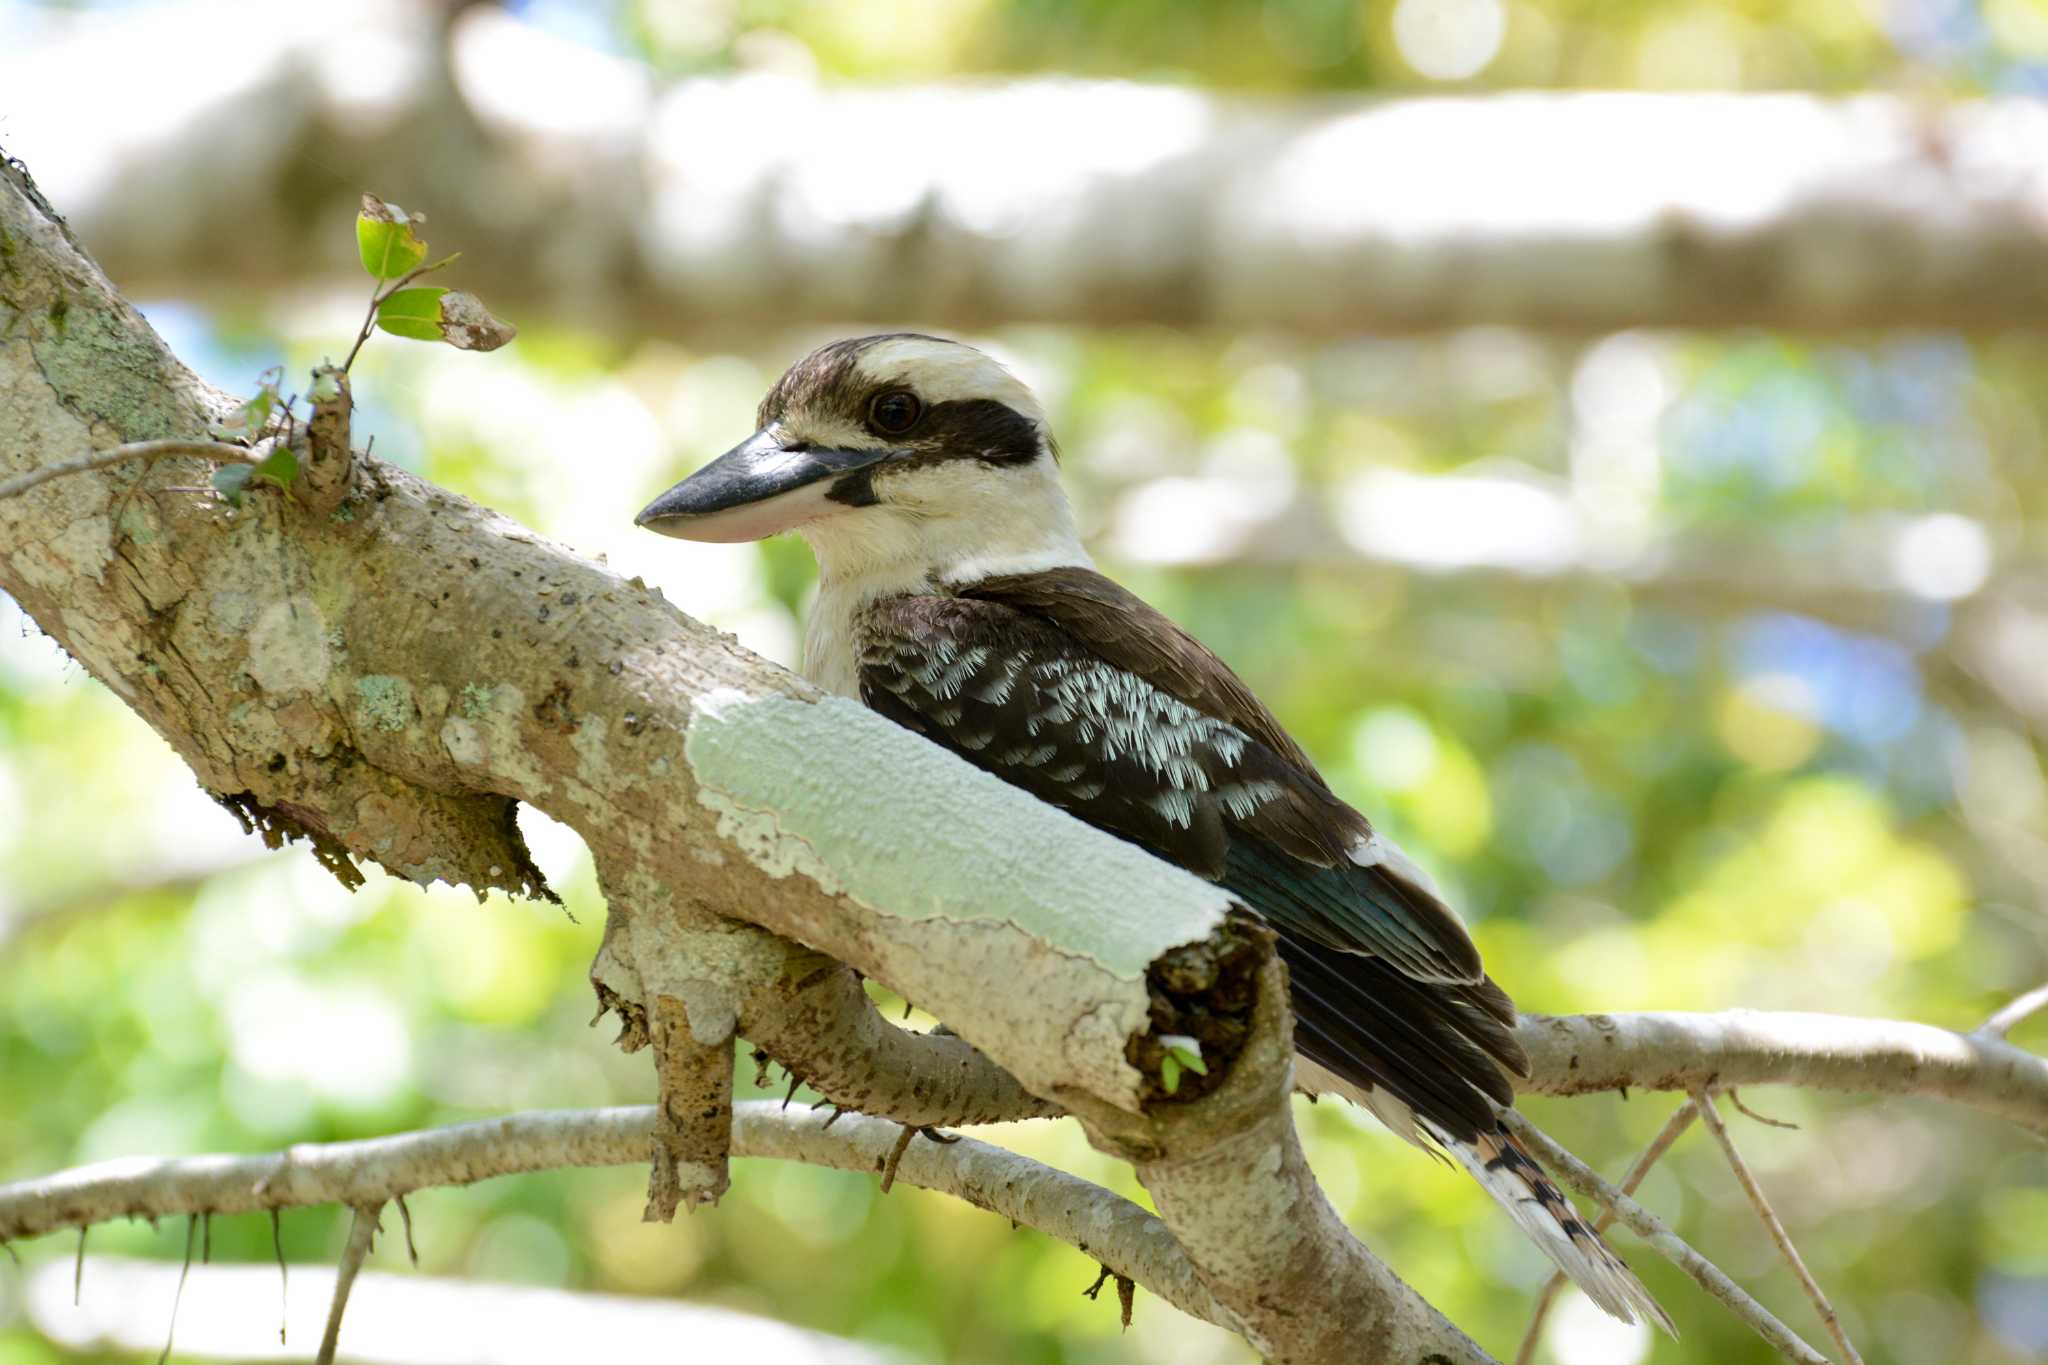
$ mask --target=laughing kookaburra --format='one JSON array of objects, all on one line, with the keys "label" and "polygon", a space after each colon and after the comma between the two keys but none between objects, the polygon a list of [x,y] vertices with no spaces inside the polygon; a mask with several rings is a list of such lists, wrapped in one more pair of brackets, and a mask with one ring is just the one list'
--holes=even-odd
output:
[{"label": "laughing kookaburra", "polygon": [[1092,568],[1059,481],[1055,447],[1040,405],[1022,383],[978,349],[931,337],[898,333],[827,344],[789,369],[760,404],[757,433],[659,497],[638,516],[639,525],[680,538],[731,543],[796,530],[814,549],[822,581],[808,624],[804,674],[823,688],[849,696],[1047,802],[1228,889],[1269,923],[1290,973],[1299,1087],[1359,1102],[1405,1139],[1453,1155],[1593,1300],[1616,1317],[1670,1324],[1654,1300],[1501,1125],[1493,1106],[1513,1103],[1509,1073],[1528,1073],[1510,998],[1484,973],[1476,947],[1427,874],[1331,791],[1308,756],[1225,663],[1155,610]]}]

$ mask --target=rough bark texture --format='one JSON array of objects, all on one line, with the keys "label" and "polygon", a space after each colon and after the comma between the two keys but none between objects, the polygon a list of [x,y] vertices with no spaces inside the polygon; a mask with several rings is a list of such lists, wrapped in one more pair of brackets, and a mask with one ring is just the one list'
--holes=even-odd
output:
[{"label": "rough bark texture", "polygon": [[[140,17],[90,35],[91,52],[0,56],[18,143],[132,290],[213,288],[240,298],[252,282],[304,284],[309,261],[352,272],[347,236],[332,233],[363,187],[434,214],[434,229],[467,246],[463,277],[514,318],[563,317],[610,335],[711,333],[763,321],[914,320],[955,329],[1002,322],[1275,326],[1314,330],[1433,328],[1496,320],[1579,331],[1653,324],[1767,324],[1778,329],[2041,324],[2048,313],[2048,113],[2024,98],[1938,108],[1887,96],[1551,94],[1276,107],[1182,88],[1068,81],[860,91],[769,73],[657,85],[643,68],[550,38],[488,7],[443,6],[382,4],[352,15],[346,49],[318,11],[253,22],[241,6]],[[164,51],[188,49],[196,29],[238,56],[200,85]],[[80,107],[74,73],[88,67],[130,92],[131,104]]]},{"label": "rough bark texture", "polygon": [[[1305,1173],[1286,1104],[1288,1022],[1277,964],[1258,942],[1260,1015],[1238,1058],[1211,1058],[1227,1094],[1147,1108],[1159,1086],[1126,1060],[1150,1024],[1153,964],[1171,948],[1244,935],[1225,893],[1028,797],[844,699],[826,699],[632,584],[482,508],[341,446],[345,387],[323,409],[303,497],[257,488],[239,510],[184,489],[207,482],[203,461],[87,469],[0,502],[0,588],[174,744],[204,786],[270,839],[303,838],[345,880],[366,860],[409,878],[543,892],[515,829],[514,802],[530,802],[584,835],[609,900],[608,930],[592,978],[627,1020],[624,1041],[655,1043],[663,1088],[651,1211],[719,1189],[725,1155],[716,1130],[726,1099],[704,1059],[739,1035],[791,1028],[784,1006],[839,973],[816,954],[856,967],[928,1008],[1037,1097],[1083,1114],[1101,1141],[1171,1178],[1200,1169],[1166,1219],[1185,1246],[1257,1248],[1196,1272],[1251,1340],[1280,1360],[1348,1360],[1347,1339],[1400,1343],[1402,1357],[1478,1359],[1475,1347],[1344,1232]],[[198,437],[229,405],[193,379],[101,275],[16,167],[0,169],[0,478],[133,440]],[[1282,1197],[1243,1206],[1199,1193],[1229,1165],[1284,1173]],[[932,1049],[927,1071],[968,1070],[955,1041],[902,1037],[899,1047]],[[1243,1219],[1304,1210],[1312,1221],[1262,1236]],[[809,1065],[846,1076],[854,1060],[814,1038]],[[987,1099],[999,1091],[976,1069],[967,1086]]]}]

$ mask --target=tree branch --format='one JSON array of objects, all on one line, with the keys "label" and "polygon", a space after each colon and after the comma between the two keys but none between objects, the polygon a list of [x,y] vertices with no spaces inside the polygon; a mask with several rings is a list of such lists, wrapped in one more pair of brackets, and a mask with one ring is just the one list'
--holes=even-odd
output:
[{"label": "tree branch", "polygon": [[348,1239],[339,1262],[336,1280],[322,1339],[316,1355],[316,1365],[333,1365],[338,1347],[341,1326],[353,1285],[373,1244],[380,1220],[381,1204],[354,1204]]},{"label": "tree branch", "polygon": [[40,467],[0,482],[0,500],[13,497],[52,479],[93,471],[136,460],[152,461],[169,457],[188,457],[205,459],[217,464],[260,464],[265,452],[216,441],[192,439],[170,439],[132,442],[53,464]]},{"label": "tree branch", "polygon": [[1784,1357],[1801,1365],[1828,1365],[1827,1360],[1713,1264],[1685,1242],[1654,1214],[1615,1188],[1514,1109],[1502,1113],[1503,1122],[1542,1159],[1543,1163],[1568,1185],[1603,1205],[1723,1304]]},{"label": "tree branch", "polygon": [[[109,1162],[0,1187],[0,1240],[25,1238],[123,1217],[241,1213],[329,1204],[365,1209],[419,1191],[525,1172],[643,1163],[655,1125],[652,1106],[583,1111],[535,1112],[370,1140],[297,1146],[277,1154]],[[1210,1295],[1161,1219],[1097,1185],[970,1137],[957,1142],[912,1144],[899,1161],[898,1181],[942,1192],[1068,1243],[1193,1316],[1238,1330],[1237,1321]],[[867,1174],[878,1173],[900,1129],[886,1120],[846,1114],[827,1130],[824,1113],[782,1110],[771,1100],[736,1103],[732,1152],[741,1157],[775,1158]]]},{"label": "tree branch", "polygon": [[1694,1103],[1771,1239],[1816,1310],[1824,1326],[1841,1351],[1843,1365],[1863,1365],[1862,1358],[1851,1343],[1832,1304],[1810,1272],[1751,1169],[1741,1155],[1714,1104],[1711,1091],[1703,1088],[1694,1096]]},{"label": "tree branch", "polygon": [[1988,1038],[2002,1040],[2016,1027],[2034,1014],[2048,1007],[2048,982],[2020,995],[1991,1016],[1975,1031],[1978,1035]]},{"label": "tree branch", "polygon": [[[964,328],[1000,321],[1366,331],[1506,322],[1599,331],[1646,325],[1766,324],[1779,328],[2029,325],[2048,317],[2048,243],[2037,210],[2048,135],[2025,98],[1934,107],[1913,98],[1542,93],[1399,101],[1304,101],[1294,109],[1253,106],[1195,89],[1058,80],[852,93],[764,73],[656,84],[644,64],[602,57],[480,6],[453,26],[451,61],[394,59],[374,116],[317,49],[324,35],[234,28],[240,78],[197,102],[159,59],[170,14],[91,30],[89,53],[22,49],[0,61],[18,153],[50,161],[50,187],[117,275],[142,287],[243,292],[257,281],[304,286],[309,262],[355,277],[352,244],[324,227],[353,215],[358,185],[433,207],[435,228],[466,244],[465,269],[487,295],[530,316],[574,317],[609,335],[730,332],[732,318],[913,320]],[[139,106],[183,111],[184,125],[108,123],[97,145],[66,124],[69,71],[115,69]],[[942,93],[947,153],[891,164],[854,203],[833,188],[845,158],[924,126]],[[418,57],[443,36],[415,10],[397,8],[364,29]],[[745,155],[699,156],[678,128],[755,128]],[[271,136],[222,159],[203,130],[260,123]],[[764,100],[806,136],[759,132]],[[549,70],[541,91],[509,73]],[[281,183],[301,187],[288,202],[263,190]]]},{"label": "tree branch", "polygon": [[1655,1012],[1569,1016],[1525,1015],[1516,1035],[1531,1055],[1533,1076],[1523,1087],[1530,1092],[1564,1096],[1631,1088],[1690,1092],[1706,1085],[1741,1086],[1781,1082],[1821,1090],[1926,1096],[1965,1104],[2048,1136],[2048,1061],[1996,1039],[1907,1022],[1805,1013],[1736,1010],[1710,1014]]},{"label": "tree branch", "polygon": [[[1698,1116],[1696,1101],[1688,1098],[1673,1113],[1664,1126],[1632,1166],[1618,1189],[1625,1195],[1632,1195],[1649,1172]],[[1545,1282],[1538,1296],[1513,1365],[1529,1365],[1533,1361],[1543,1325],[1556,1296],[1567,1282],[1562,1272],[1553,1272]],[[1616,1212],[1612,1207],[1605,1207],[1595,1220],[1595,1233],[1603,1233],[1615,1222]]]}]

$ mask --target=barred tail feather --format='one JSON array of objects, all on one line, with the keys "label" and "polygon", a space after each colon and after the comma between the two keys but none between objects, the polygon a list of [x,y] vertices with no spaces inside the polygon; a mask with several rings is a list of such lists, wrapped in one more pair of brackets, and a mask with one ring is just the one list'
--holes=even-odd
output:
[{"label": "barred tail feather", "polygon": [[1516,1223],[1595,1304],[1621,1321],[1634,1323],[1639,1316],[1676,1338],[1676,1327],[1640,1280],[1601,1239],[1521,1144],[1505,1131],[1482,1133],[1469,1144],[1432,1129],[1431,1134],[1501,1204]]}]

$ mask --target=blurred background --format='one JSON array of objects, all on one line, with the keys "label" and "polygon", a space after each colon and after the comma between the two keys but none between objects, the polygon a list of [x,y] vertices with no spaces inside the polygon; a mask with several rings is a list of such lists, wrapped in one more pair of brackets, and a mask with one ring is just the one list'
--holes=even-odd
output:
[{"label": "blurred background", "polygon": [[[1275,708],[1335,784],[1447,882],[1497,975],[1529,1010],[1808,1008],[1972,1027],[2048,969],[2048,111],[2048,5],[2041,0],[854,0],[553,0],[492,4],[0,3],[0,136],[185,361],[230,392],[345,352],[364,305],[350,222],[363,189],[429,214],[425,236],[521,335],[490,357],[377,337],[357,367],[358,431],[384,456],[647,581],[764,655],[790,664],[814,570],[803,545],[688,546],[631,527],[646,498],[753,429],[752,408],[782,367],[830,336],[905,324],[967,337],[1008,361],[1048,400],[1089,540],[1103,565],[1216,647]],[[117,1156],[265,1150],[540,1107],[649,1101],[649,1066],[585,1027],[602,905],[577,837],[528,813],[528,837],[569,911],[381,878],[350,896],[298,851],[268,854],[200,793],[164,744],[0,597],[0,1180]],[[777,1361],[1248,1362],[1247,1348],[1143,1295],[1126,1334],[1081,1254],[937,1195],[796,1166],[743,1161],[717,1210],[645,1227],[640,1169],[519,1177],[413,1199],[421,1270],[387,1238],[349,1315],[345,1359],[555,1361],[634,1352]],[[2048,1360],[2048,1150],[2009,1125],[1942,1105],[1757,1090],[1736,1135],[1870,1362]],[[1303,1133],[1329,1195],[1376,1251],[1492,1351],[1512,1356],[1547,1266],[1474,1187],[1338,1105],[1301,1106]],[[75,1309],[69,1239],[44,1239],[0,1267],[0,1365],[134,1359],[162,1348],[185,1228],[96,1228]],[[221,1218],[180,1313],[176,1359],[310,1358],[346,1218],[319,1209],[284,1215],[286,1348],[267,1219]],[[1696,1130],[1650,1177],[1642,1197],[1812,1341],[1821,1332],[1713,1148]],[[1619,1241],[1684,1329],[1677,1344],[1609,1324],[1574,1294],[1551,1317],[1537,1359],[1598,1365],[1770,1359],[1734,1321],[1624,1234]],[[1528,1102],[1558,1138],[1615,1174],[1663,1123],[1669,1095]],[[1143,1197],[1067,1123],[985,1135]],[[2048,1048],[2039,1015],[2014,1040]]]}]

